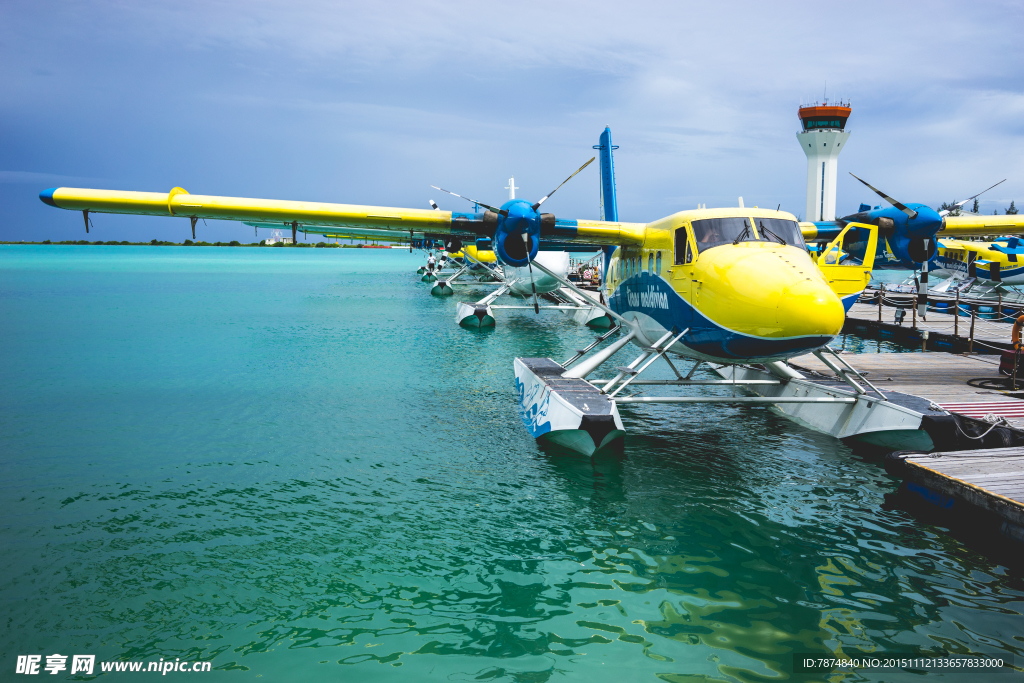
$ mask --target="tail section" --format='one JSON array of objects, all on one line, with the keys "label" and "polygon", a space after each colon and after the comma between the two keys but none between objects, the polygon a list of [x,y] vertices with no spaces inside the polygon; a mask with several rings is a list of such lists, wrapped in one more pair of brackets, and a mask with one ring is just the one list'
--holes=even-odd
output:
[{"label": "tail section", "polygon": [[[611,144],[610,127],[606,126],[599,139],[599,144],[593,148],[599,150],[600,160],[600,220],[616,222],[619,220],[618,216],[616,192],[613,159],[613,151],[619,147]],[[608,266],[612,255],[617,247],[607,246],[602,249],[604,253],[603,276],[602,280],[606,279]]]},{"label": "tail section", "polygon": [[618,216],[614,173],[613,160],[613,151],[619,147],[611,145],[610,128],[606,127],[600,137],[600,144],[593,147],[600,152],[600,188],[601,210],[600,220],[616,222],[619,220]]}]

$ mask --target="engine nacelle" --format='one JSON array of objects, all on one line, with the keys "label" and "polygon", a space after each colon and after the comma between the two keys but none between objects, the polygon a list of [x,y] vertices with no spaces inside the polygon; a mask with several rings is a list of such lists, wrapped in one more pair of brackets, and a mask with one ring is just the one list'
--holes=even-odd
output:
[{"label": "engine nacelle", "polygon": [[[893,207],[878,208],[859,212],[843,218],[842,221],[874,224],[878,227],[879,237],[879,246],[875,257],[884,263],[885,243],[904,268],[919,269],[921,262],[933,260],[937,252],[937,242],[936,235],[942,224],[942,218],[931,208],[918,204],[912,204],[907,206],[918,213],[912,219],[904,212]],[[843,240],[843,248],[857,258],[862,258],[867,244],[868,231],[857,228],[850,230]],[[927,238],[929,248],[924,247]]]},{"label": "engine nacelle", "polygon": [[926,252],[924,239],[919,237],[912,237],[901,235],[889,242],[894,255],[905,265],[912,269],[918,268],[922,262],[932,260],[937,252],[937,239],[928,239],[928,247]]},{"label": "engine nacelle", "polygon": [[502,208],[509,215],[499,215],[498,224],[493,241],[494,252],[499,260],[503,263],[516,268],[526,267],[536,256],[539,250],[539,240],[541,229],[541,218],[528,202],[521,200],[510,200]]}]

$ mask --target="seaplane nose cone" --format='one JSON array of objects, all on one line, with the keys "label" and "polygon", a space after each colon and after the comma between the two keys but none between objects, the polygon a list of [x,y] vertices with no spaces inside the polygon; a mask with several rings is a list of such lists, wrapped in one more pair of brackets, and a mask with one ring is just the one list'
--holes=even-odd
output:
[{"label": "seaplane nose cone", "polygon": [[821,278],[813,276],[802,281],[791,283],[783,289],[776,309],[777,321],[786,337],[815,336],[833,337],[839,334],[845,321],[845,310],[840,299]]}]

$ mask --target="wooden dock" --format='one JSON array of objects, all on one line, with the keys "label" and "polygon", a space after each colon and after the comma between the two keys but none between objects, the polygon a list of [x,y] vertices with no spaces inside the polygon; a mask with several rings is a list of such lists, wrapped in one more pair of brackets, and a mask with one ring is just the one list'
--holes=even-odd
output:
[{"label": "wooden dock", "polygon": [[889,473],[904,479],[908,490],[940,508],[951,509],[968,506],[1000,521],[1002,534],[1024,542],[1024,446],[984,450],[925,453],[893,453],[886,460],[886,469]]},{"label": "wooden dock", "polygon": [[[923,399],[926,405],[933,405],[947,412],[975,420],[983,420],[990,415],[1004,418],[1012,428],[1024,431],[1024,401],[1000,391],[977,388],[966,383],[973,378],[998,378],[998,356],[971,354],[930,353],[870,353],[860,354],[846,353],[842,356],[890,399],[900,401],[903,394]],[[835,374],[812,354],[790,359],[789,364],[813,381],[823,378],[836,385]]]}]

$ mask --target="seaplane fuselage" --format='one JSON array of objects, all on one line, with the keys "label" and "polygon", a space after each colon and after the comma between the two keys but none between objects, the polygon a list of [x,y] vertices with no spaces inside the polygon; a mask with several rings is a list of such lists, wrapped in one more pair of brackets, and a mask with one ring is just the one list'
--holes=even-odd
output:
[{"label": "seaplane fuselage", "polygon": [[[509,290],[511,294],[522,297],[532,296],[534,291],[538,294],[544,294],[555,291],[562,286],[559,280],[536,268],[503,265],[504,280],[509,283]],[[485,275],[488,269],[498,265],[499,261],[494,251],[479,248],[473,245],[466,245],[456,256],[464,256],[463,263],[473,275]],[[570,264],[570,255],[563,251],[541,251],[532,260],[545,266],[563,279],[568,275]]]},{"label": "seaplane fuselage", "polygon": [[673,353],[702,360],[732,363],[783,360],[827,344],[841,331],[846,313],[842,302],[804,247],[797,221],[791,214],[767,210],[738,208],[684,211],[647,225],[643,244],[618,247],[608,262],[605,284],[609,307],[632,324],[637,333],[635,344],[649,346],[670,330],[690,330],[670,349]]},{"label": "seaplane fuselage", "polygon": [[[523,267],[518,268],[505,266],[504,270],[507,280],[511,283],[510,292],[518,296],[526,297],[532,296],[534,286],[538,294],[544,294],[558,290],[562,285],[560,281],[537,268]],[[570,265],[570,255],[563,251],[540,251],[533,260],[533,263],[540,263],[563,279],[567,277]]]}]

